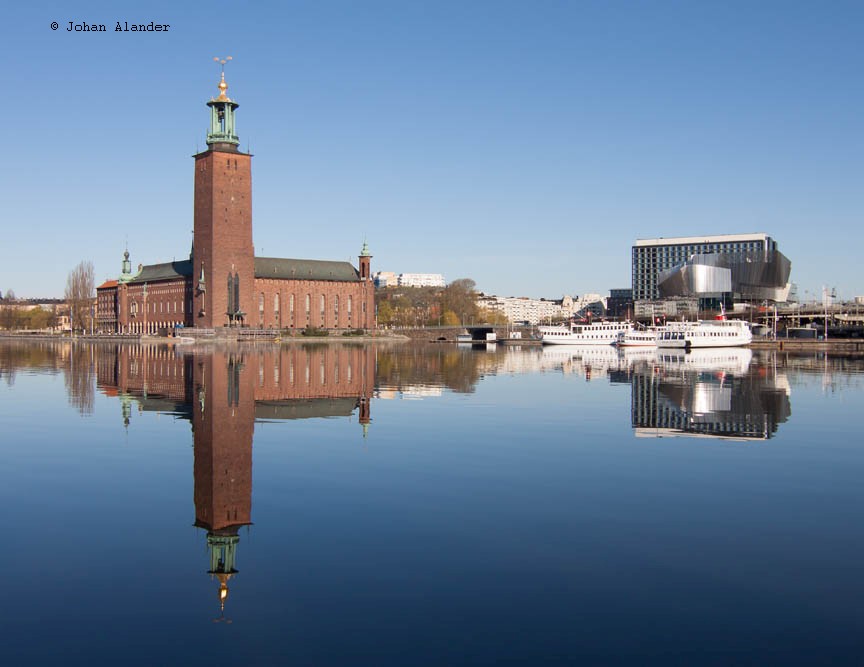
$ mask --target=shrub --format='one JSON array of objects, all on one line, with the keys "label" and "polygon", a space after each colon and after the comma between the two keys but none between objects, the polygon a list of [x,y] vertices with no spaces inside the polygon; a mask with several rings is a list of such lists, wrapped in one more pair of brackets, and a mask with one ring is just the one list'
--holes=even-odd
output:
[{"label": "shrub", "polygon": [[327,337],[330,333],[326,330],[310,326],[303,330],[302,335],[309,337]]}]

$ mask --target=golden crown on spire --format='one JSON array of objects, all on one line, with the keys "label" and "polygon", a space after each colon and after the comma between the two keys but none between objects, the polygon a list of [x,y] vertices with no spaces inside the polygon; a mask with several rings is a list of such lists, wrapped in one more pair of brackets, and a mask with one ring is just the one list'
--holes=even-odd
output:
[{"label": "golden crown on spire", "polygon": [[224,58],[214,57],[213,60],[221,65],[221,80],[217,87],[220,89],[220,94],[218,98],[216,98],[217,101],[230,102],[230,98],[227,97],[226,93],[228,86],[224,76],[224,67],[227,62],[233,59],[230,55]]}]

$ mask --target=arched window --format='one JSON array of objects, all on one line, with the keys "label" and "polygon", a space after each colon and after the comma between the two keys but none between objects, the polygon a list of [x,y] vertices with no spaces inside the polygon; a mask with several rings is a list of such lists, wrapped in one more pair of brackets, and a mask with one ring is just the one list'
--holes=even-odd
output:
[{"label": "arched window", "polygon": [[239,276],[236,272],[234,275],[234,301],[235,313],[238,317],[241,311],[240,304],[240,281]]},{"label": "arched window", "polygon": [[229,272],[227,280],[227,314],[229,315],[229,319],[233,317],[233,316],[236,311],[236,305],[234,301],[234,292],[233,283],[234,283],[232,275]]},{"label": "arched window", "polygon": [[339,315],[339,299],[338,295],[333,296],[334,310],[334,325],[338,327]]},{"label": "arched window", "polygon": [[320,297],[320,323],[323,328],[325,325],[325,318],[326,298],[323,294]]}]

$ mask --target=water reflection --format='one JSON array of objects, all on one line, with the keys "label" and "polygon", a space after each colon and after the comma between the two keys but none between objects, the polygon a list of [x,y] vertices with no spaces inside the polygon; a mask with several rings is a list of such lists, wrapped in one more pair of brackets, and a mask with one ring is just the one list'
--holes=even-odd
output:
[{"label": "water reflection", "polygon": [[3,654],[9,664],[54,664],[83,651],[99,664],[123,654],[127,664],[203,664],[228,659],[265,664],[407,664],[421,646],[425,664],[612,664],[665,664],[672,653],[687,663],[855,663],[861,634],[861,477],[864,455],[856,437],[864,380],[861,359],[726,351],[660,355],[603,348],[462,350],[446,344],[190,347],[0,341],[0,466],[6,473],[0,493],[12,539],[4,597],[8,610]]},{"label": "water reflection", "polygon": [[373,398],[434,398],[448,392],[472,393],[485,376],[501,374],[562,373],[593,382],[630,385],[632,427],[636,437],[676,436],[762,440],[771,438],[792,415],[791,399],[796,373],[824,374],[828,387],[838,376],[851,383],[861,362],[824,356],[756,355],[747,349],[697,350],[687,353],[605,347],[500,348],[483,352],[443,345],[382,347],[353,345],[307,345],[219,348],[174,348],[166,346],[3,342],[0,346],[0,379],[11,386],[20,372],[62,373],[69,402],[82,414],[93,413],[96,392],[115,400],[125,428],[134,428],[136,411],[169,414],[190,423],[193,436],[195,526],[205,532],[208,555],[206,570],[216,584],[220,621],[231,622],[225,612],[230,583],[239,574],[240,528],[252,525],[252,451],[255,423],[316,418],[357,418],[359,437],[369,435]]},{"label": "water reflection", "polygon": [[632,374],[631,413],[636,437],[680,436],[762,440],[771,438],[776,432],[779,424],[786,422],[791,415],[790,388],[784,372],[769,364],[757,364],[751,373],[752,353],[747,349],[697,349],[689,353],[659,353],[654,362],[642,365]]},{"label": "water reflection", "polygon": [[193,434],[195,526],[205,531],[210,564],[207,572],[218,582],[219,616],[214,620],[231,623],[225,612],[230,580],[238,573],[239,529],[252,524],[252,454],[254,423],[262,421],[351,416],[356,412],[364,437],[371,421],[370,409],[375,377],[375,350],[370,346],[321,346],[218,349],[188,352],[167,347],[123,346],[99,349],[98,386],[102,394],[119,397],[125,426],[131,423],[133,401],[139,410],[168,413],[191,421]]}]

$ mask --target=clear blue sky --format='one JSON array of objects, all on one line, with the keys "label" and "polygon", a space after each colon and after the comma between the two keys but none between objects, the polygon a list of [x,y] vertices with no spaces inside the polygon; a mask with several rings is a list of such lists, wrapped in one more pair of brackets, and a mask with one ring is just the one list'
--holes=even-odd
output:
[{"label": "clear blue sky", "polygon": [[[636,238],[750,232],[769,232],[792,262],[792,276],[803,298],[829,284],[845,298],[864,293],[861,265],[864,248],[864,2],[575,2],[310,0],[283,3],[199,2],[34,2],[5,8],[0,37],[3,139],[0,289],[29,297],[62,295],[68,271],[82,258],[94,261],[98,281],[117,275],[126,240],[135,265],[187,257],[192,227],[193,152],[203,147],[208,121],[207,99],[218,93],[216,55],[235,57],[226,70],[230,96],[240,103],[237,132],[253,154],[254,237],[258,255],[355,260],[367,237],[375,270],[443,273],[448,280],[471,276],[486,293],[554,297],[630,286],[630,248]],[[113,32],[117,21],[170,23],[168,33]],[[108,33],[66,32],[69,21],[107,24]]]}]

